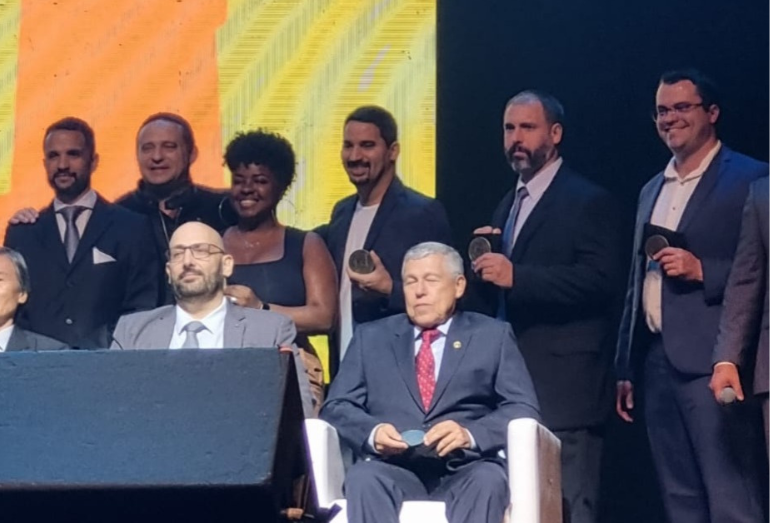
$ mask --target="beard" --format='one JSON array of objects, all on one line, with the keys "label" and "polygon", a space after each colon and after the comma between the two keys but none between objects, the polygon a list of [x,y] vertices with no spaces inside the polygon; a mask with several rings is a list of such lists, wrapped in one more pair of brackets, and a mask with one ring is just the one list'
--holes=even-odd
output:
[{"label": "beard", "polygon": [[[224,278],[221,265],[218,265],[216,270],[211,274],[207,274],[197,269],[191,268],[187,268],[182,271],[179,276],[171,280],[171,286],[177,301],[190,301],[211,299],[224,289]],[[191,282],[182,281],[188,274],[195,274],[201,277]]]},{"label": "beard", "polygon": [[62,201],[70,201],[82,194],[89,188],[90,180],[86,177],[75,174],[73,182],[68,187],[59,187],[56,182],[56,177],[61,175],[57,174],[50,183],[51,187],[53,188],[57,198]]},{"label": "beard", "polygon": [[[513,146],[506,151],[506,157],[513,170],[521,176],[526,179],[530,178],[542,168],[548,160],[549,152],[547,145],[544,144],[532,151],[521,146]],[[524,153],[527,158],[515,158],[514,153]]]}]

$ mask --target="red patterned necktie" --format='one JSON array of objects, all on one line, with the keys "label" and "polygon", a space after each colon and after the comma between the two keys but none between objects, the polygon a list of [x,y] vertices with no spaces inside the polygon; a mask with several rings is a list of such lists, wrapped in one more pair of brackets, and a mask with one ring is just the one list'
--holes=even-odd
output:
[{"label": "red patterned necktie", "polygon": [[432,350],[431,345],[441,334],[438,329],[427,329],[422,331],[422,342],[416,358],[416,365],[417,381],[424,408],[427,411],[431,403],[435,388],[435,362]]}]

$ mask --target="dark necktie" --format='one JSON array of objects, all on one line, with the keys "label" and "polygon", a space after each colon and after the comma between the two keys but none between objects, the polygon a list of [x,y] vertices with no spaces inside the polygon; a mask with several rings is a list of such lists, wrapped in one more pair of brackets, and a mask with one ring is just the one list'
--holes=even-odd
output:
[{"label": "dark necktie", "polygon": [[507,220],[504,227],[503,236],[503,246],[504,252],[507,257],[511,256],[512,251],[514,244],[514,236],[516,225],[522,202],[528,195],[528,191],[526,186],[521,186],[517,191]]},{"label": "dark necktie", "polygon": [[417,381],[424,409],[427,411],[431,403],[435,388],[435,361],[431,347],[431,345],[441,334],[438,329],[426,329],[421,334],[422,338],[422,342],[416,358],[416,367]]},{"label": "dark necktie", "polygon": [[80,235],[76,225],[76,221],[78,217],[87,207],[73,205],[61,208],[58,212],[64,217],[65,222],[64,245],[69,263],[73,261],[80,239]]},{"label": "dark necktie", "polygon": [[198,339],[197,334],[206,328],[204,324],[198,321],[192,321],[185,325],[182,330],[186,333],[185,339],[181,347],[183,349],[200,348]]}]

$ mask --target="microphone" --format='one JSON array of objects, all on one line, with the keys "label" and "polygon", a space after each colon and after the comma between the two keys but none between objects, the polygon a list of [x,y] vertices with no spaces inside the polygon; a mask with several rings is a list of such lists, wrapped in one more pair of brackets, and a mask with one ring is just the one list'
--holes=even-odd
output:
[{"label": "microphone", "polygon": [[719,394],[719,403],[722,405],[728,405],[732,403],[737,399],[737,395],[734,389],[728,386],[723,389]]}]

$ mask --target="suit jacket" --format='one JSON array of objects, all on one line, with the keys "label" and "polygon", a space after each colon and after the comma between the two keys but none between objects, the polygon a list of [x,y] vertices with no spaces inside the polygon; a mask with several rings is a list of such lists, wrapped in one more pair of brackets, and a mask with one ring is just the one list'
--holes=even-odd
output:
[{"label": "suit jacket", "polygon": [[90,348],[108,346],[110,333],[121,314],[152,308],[157,305],[159,278],[154,244],[149,240],[151,232],[146,218],[109,203],[98,197],[72,262],[68,262],[52,205],[43,210],[35,224],[10,225],[6,231],[5,246],[15,249],[23,255],[29,268],[31,287],[29,301],[19,309],[17,324],[24,328],[61,340],[74,347]]},{"label": "suit jacket", "polygon": [[738,245],[724,294],[724,304],[712,362],[729,361],[744,369],[754,367],[754,393],[759,394],[768,392],[768,358],[770,354],[768,334],[768,223],[769,189],[768,178],[761,178],[750,185],[748,197],[744,208]]},{"label": "suit jacket", "polygon": [[[545,424],[552,430],[583,428],[604,422],[611,406],[612,381],[609,375],[620,299],[617,290],[621,283],[618,218],[616,206],[607,192],[579,175],[563,164],[522,227],[511,254],[514,278],[514,288],[504,291],[507,319],[512,326],[535,386]],[[483,296],[487,313],[495,315],[500,291],[498,287],[482,282],[471,273],[472,288]],[[514,189],[504,196],[494,213],[491,225],[503,230],[514,199]]]},{"label": "suit jacket", "polygon": [[450,324],[432,403],[426,411],[423,407],[416,379],[414,326],[404,313],[362,325],[357,328],[339,374],[333,382],[320,416],[336,428],[341,438],[360,454],[373,454],[367,441],[376,424],[385,422],[393,424],[399,431],[414,429],[426,430],[440,421],[454,420],[471,432],[478,447],[477,451],[464,451],[460,463],[479,457],[492,457],[505,445],[507,424],[510,420],[521,417],[539,418],[537,401],[528,372],[509,325],[479,314],[458,312]]},{"label": "suit jacket", "polygon": [[[738,241],[742,211],[751,182],[768,174],[768,165],[735,152],[723,145],[704,173],[685,209],[677,229],[683,236],[687,249],[702,262],[704,282],[685,282],[676,278],[663,277],[662,294],[662,333],[664,349],[669,360],[678,371],[695,376],[712,374],[712,354],[716,339],[725,288]],[[620,326],[616,357],[617,379],[632,380],[634,368],[643,354],[648,334],[642,303],[642,288],[648,260],[642,250],[644,224],[649,222],[664,180],[662,171],[651,179],[641,190],[638,205],[630,271],[623,315]]]},{"label": "suit jacket", "polygon": [[15,325],[14,326],[7,346],[5,349],[6,352],[28,350],[38,351],[45,350],[62,350],[70,348],[65,344],[57,340],[25,330]]}]

